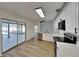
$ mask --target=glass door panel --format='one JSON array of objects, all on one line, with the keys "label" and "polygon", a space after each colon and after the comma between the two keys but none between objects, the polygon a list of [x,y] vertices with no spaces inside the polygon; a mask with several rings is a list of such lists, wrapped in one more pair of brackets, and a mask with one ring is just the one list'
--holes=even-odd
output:
[{"label": "glass door panel", "polygon": [[20,24],[18,26],[18,44],[19,44],[25,41],[25,26],[26,25]]},{"label": "glass door panel", "polygon": [[21,33],[22,37],[22,42],[26,41],[25,40],[25,25],[21,25],[22,27],[22,35]]},{"label": "glass door panel", "polygon": [[7,23],[2,23],[2,46],[3,44],[2,52],[3,52],[9,49],[10,48],[10,44],[8,43],[10,43],[9,32],[9,24]]},{"label": "glass door panel", "polygon": [[13,47],[17,45],[17,24],[9,24],[10,30],[10,34],[9,32],[10,38],[10,47]]}]

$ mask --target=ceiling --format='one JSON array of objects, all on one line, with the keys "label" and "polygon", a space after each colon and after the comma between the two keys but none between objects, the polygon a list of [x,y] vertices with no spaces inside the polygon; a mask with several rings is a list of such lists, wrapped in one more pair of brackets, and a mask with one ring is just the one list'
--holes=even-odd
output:
[{"label": "ceiling", "polygon": [[[54,18],[57,14],[56,9],[61,8],[64,3],[65,2],[0,2],[0,9],[2,9],[10,12],[15,14],[19,16],[21,16],[27,19],[36,21],[47,20],[53,20]],[[45,18],[40,18],[40,16],[38,16],[36,12],[34,10],[35,8],[39,8],[37,7],[42,7],[43,10],[45,15]]]}]

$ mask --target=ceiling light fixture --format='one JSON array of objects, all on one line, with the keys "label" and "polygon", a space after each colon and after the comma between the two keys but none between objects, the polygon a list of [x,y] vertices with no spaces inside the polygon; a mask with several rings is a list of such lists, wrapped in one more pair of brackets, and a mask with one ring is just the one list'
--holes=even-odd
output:
[{"label": "ceiling light fixture", "polygon": [[43,11],[41,7],[40,8],[36,8],[35,10],[38,15],[42,18],[46,17],[45,16]]}]

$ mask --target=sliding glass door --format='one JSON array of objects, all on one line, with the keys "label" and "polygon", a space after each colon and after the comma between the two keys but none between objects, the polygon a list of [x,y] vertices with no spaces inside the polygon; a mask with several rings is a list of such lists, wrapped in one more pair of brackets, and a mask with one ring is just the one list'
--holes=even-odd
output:
[{"label": "sliding glass door", "polygon": [[2,52],[4,52],[13,47],[16,46],[16,45],[21,43],[25,41],[25,24],[19,23],[21,24],[19,24],[15,22],[5,21],[7,22],[2,22]]},{"label": "sliding glass door", "polygon": [[18,44],[19,44],[25,41],[25,25],[23,24],[18,24]]}]

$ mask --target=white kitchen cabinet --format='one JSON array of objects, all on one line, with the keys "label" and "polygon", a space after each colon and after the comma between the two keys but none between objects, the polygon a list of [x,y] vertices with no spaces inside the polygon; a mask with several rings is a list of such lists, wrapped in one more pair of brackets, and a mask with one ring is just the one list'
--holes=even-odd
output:
[{"label": "white kitchen cabinet", "polygon": [[42,33],[42,40],[47,41],[53,42],[52,35],[51,33]]}]

